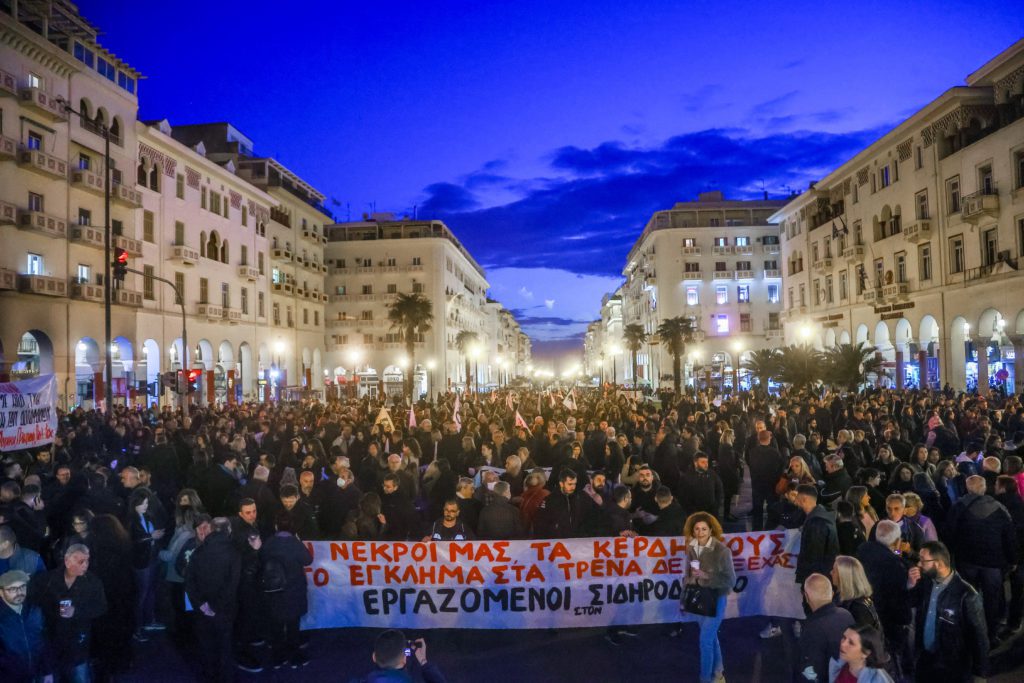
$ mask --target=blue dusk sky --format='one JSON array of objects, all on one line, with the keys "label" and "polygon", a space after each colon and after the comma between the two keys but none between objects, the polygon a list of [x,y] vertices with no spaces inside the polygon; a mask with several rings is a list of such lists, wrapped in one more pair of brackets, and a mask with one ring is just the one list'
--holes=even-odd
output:
[{"label": "blue dusk sky", "polygon": [[579,351],[587,322],[598,317],[601,295],[617,288],[626,254],[651,214],[706,189],[722,189],[729,198],[783,197],[817,179],[1024,35],[1024,13],[1018,0],[987,2],[669,2],[636,0],[367,2],[294,2],[81,0],[79,9],[102,30],[101,42],[148,77],[140,85],[141,119],[168,118],[172,125],[227,120],[254,140],[257,154],[274,156],[323,192],[339,221],[373,210],[445,220],[487,271],[492,295],[515,313],[543,357]]}]

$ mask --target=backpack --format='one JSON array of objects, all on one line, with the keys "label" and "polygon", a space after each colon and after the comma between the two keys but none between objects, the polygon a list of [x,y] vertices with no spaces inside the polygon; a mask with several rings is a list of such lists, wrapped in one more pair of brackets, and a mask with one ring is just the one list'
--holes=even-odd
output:
[{"label": "backpack", "polygon": [[264,560],[260,569],[259,580],[259,586],[263,593],[275,593],[283,591],[287,584],[286,570],[283,561],[276,557],[269,557]]}]

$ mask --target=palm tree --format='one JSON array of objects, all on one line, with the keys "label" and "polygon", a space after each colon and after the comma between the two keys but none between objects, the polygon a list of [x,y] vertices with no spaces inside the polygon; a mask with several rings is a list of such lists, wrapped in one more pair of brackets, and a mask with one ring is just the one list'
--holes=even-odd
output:
[{"label": "palm tree", "polygon": [[466,393],[470,391],[471,364],[469,357],[470,350],[477,341],[478,337],[477,333],[469,330],[461,330],[456,337],[455,342],[458,349],[464,358],[465,364]]},{"label": "palm tree", "polygon": [[409,369],[404,376],[406,393],[410,398],[411,403],[416,401],[412,395],[413,379],[416,367],[415,360],[415,343],[418,337],[431,329],[431,323],[433,319],[432,302],[426,297],[419,293],[406,294],[401,292],[388,306],[388,319],[391,323],[391,329],[399,331],[403,336],[409,361]]},{"label": "palm tree", "polygon": [[810,386],[820,379],[823,367],[823,357],[821,353],[809,345],[790,345],[782,349],[780,359],[780,380],[799,390]]},{"label": "palm tree", "polygon": [[658,327],[657,334],[659,338],[666,346],[673,359],[673,384],[675,393],[679,394],[681,390],[681,358],[685,353],[687,343],[692,343],[695,329],[694,321],[690,318],[685,316],[678,316],[663,320]]},{"label": "palm tree", "polygon": [[841,344],[827,350],[824,355],[825,365],[824,377],[833,387],[841,387],[853,392],[866,382],[868,374],[876,374],[881,371],[882,361],[876,352],[876,348],[868,345],[864,342],[859,342],[855,345],[851,344]]},{"label": "palm tree", "polygon": [[759,386],[767,394],[770,380],[778,377],[781,369],[780,362],[780,351],[774,347],[767,349],[761,349],[750,352],[747,359],[743,362],[742,367],[758,379]]},{"label": "palm tree", "polygon": [[632,323],[625,326],[623,330],[623,338],[631,353],[632,366],[633,372],[633,389],[639,389],[638,376],[638,364],[637,355],[643,346],[647,341],[648,335],[643,326],[637,323]]}]

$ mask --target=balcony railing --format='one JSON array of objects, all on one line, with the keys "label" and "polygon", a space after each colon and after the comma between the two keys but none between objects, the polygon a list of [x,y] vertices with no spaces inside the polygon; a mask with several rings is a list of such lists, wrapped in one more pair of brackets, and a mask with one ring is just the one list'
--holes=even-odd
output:
[{"label": "balcony railing", "polygon": [[681,251],[683,255],[701,255],[701,247],[697,246],[684,246]]},{"label": "balcony railing", "polygon": [[134,257],[142,256],[142,241],[121,235],[114,235],[112,238],[112,247],[123,249]]},{"label": "balcony railing", "polygon": [[712,251],[713,255],[730,255],[734,253],[734,247],[730,246],[713,246]]},{"label": "balcony railing", "polygon": [[39,88],[35,87],[26,87],[21,89],[19,98],[23,106],[25,106],[35,111],[51,121],[67,121],[67,114],[62,104],[53,96]]},{"label": "balcony railing", "polygon": [[12,138],[0,135],[0,160],[10,160],[18,158],[18,142]]},{"label": "balcony railing", "polygon": [[863,245],[852,245],[843,250],[843,258],[849,262],[863,260],[865,253],[865,249]]},{"label": "balcony railing", "polygon": [[0,96],[10,96],[17,97],[17,79],[11,72],[0,69]]},{"label": "balcony railing", "polygon": [[18,224],[20,229],[38,233],[52,238],[61,239],[66,238],[67,234],[67,224],[65,220],[41,212],[33,211],[19,211],[19,217]]},{"label": "balcony railing", "polygon": [[88,301],[97,302],[104,302],[104,290],[102,286],[88,283],[79,283],[75,282],[70,285],[71,293],[71,298]]},{"label": "balcony railing", "polygon": [[67,293],[67,281],[61,278],[38,275],[22,274],[18,276],[19,282],[19,289],[23,292],[58,297],[66,297]]},{"label": "balcony railing", "polygon": [[270,218],[274,221],[286,227],[291,227],[291,219],[288,213],[275,207],[271,207],[270,212]]},{"label": "balcony railing", "polygon": [[90,247],[102,249],[105,247],[104,234],[102,229],[89,226],[72,225],[70,229],[70,240],[75,243]]},{"label": "balcony railing", "polygon": [[734,271],[728,270],[716,270],[712,272],[712,280],[728,280],[733,279]]},{"label": "balcony railing", "polygon": [[767,244],[762,246],[763,253],[768,254],[779,254],[781,250],[779,244]]},{"label": "balcony railing", "polygon": [[764,277],[767,279],[781,279],[781,271],[777,269],[766,269],[764,272]]},{"label": "balcony railing", "polygon": [[832,257],[827,257],[818,260],[813,263],[813,268],[817,271],[824,271],[832,269]]},{"label": "balcony railing", "polygon": [[16,205],[10,202],[0,200],[0,224],[15,225],[18,223],[18,211]]},{"label": "balcony railing", "polygon": [[169,260],[179,262],[185,265],[194,265],[198,262],[199,256],[198,250],[189,247],[185,245],[172,245],[169,257]]},{"label": "balcony railing", "polygon": [[76,188],[84,190],[100,196],[104,196],[104,181],[103,176],[90,170],[77,168],[71,170],[71,185]]},{"label": "balcony railing", "polygon": [[274,260],[291,263],[293,259],[293,253],[288,249],[279,247],[271,249],[271,256]]},{"label": "balcony railing", "polygon": [[260,276],[259,270],[255,267],[247,265],[240,265],[238,268],[238,276],[249,281],[257,282]]},{"label": "balcony railing", "polygon": [[754,247],[751,245],[738,245],[734,247],[734,253],[737,255],[753,255],[754,251]]},{"label": "balcony railing", "polygon": [[242,311],[227,307],[223,307],[222,310],[222,319],[234,325],[240,323],[242,319]]},{"label": "balcony railing", "polygon": [[882,287],[882,298],[890,301],[906,297],[909,292],[909,285],[906,283],[894,283]]},{"label": "balcony railing", "polygon": [[998,215],[999,209],[999,197],[994,186],[963,197],[961,201],[961,216],[964,221],[974,223],[986,217],[994,217]]},{"label": "balcony railing", "polygon": [[218,305],[207,303],[199,303],[196,307],[196,316],[205,317],[209,320],[215,320],[220,321],[223,317],[223,308]]},{"label": "balcony railing", "polygon": [[139,208],[142,204],[142,196],[139,191],[122,183],[113,182],[111,189],[111,199],[115,202],[133,208]]},{"label": "balcony railing", "polygon": [[702,271],[684,271],[682,274],[682,281],[703,281],[703,275]]},{"label": "balcony railing", "polygon": [[747,279],[755,279],[755,271],[751,270],[735,270],[735,278],[740,280]]},{"label": "balcony railing", "polygon": [[120,305],[136,307],[141,307],[143,303],[143,297],[141,292],[134,290],[126,289],[122,287],[112,291],[112,302]]},{"label": "balcony railing", "polygon": [[922,239],[928,239],[931,235],[931,222],[928,220],[921,220],[908,226],[904,230],[904,235],[907,240],[912,242],[916,242]]},{"label": "balcony railing", "polygon": [[0,268],[0,290],[16,290],[18,287],[18,279],[19,275],[16,271],[4,268]]},{"label": "balcony railing", "polygon": [[22,167],[35,172],[52,177],[63,178],[67,178],[67,162],[55,156],[37,149],[31,149],[23,147],[19,150],[18,157],[18,163]]}]

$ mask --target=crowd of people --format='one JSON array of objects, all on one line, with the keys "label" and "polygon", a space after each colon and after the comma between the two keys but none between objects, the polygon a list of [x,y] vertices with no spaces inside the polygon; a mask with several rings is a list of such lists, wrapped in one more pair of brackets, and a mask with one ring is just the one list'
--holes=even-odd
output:
[{"label": "crowd of people", "polygon": [[[683,581],[711,588],[722,602],[735,581],[721,526],[740,524],[735,507],[741,483],[749,473],[753,508],[748,513],[752,529],[800,528],[801,543],[796,572],[808,612],[799,636],[800,677],[808,681],[963,680],[987,674],[989,650],[1020,628],[1024,606],[1024,467],[1015,445],[1024,441],[1024,410],[1018,398],[909,390],[872,390],[847,396],[829,392],[660,395],[639,400],[612,387],[575,390],[572,401],[527,389],[470,396],[446,393],[412,406],[364,399],[192,407],[187,411],[118,407],[107,414],[79,409],[61,414],[57,436],[47,448],[4,453],[0,480],[0,677],[4,680],[111,680],[131,667],[133,646],[165,630],[177,646],[197,653],[205,680],[232,680],[234,669],[300,668],[309,662],[299,622],[307,610],[306,569],[312,560],[303,541],[322,539],[434,541],[643,535],[687,537],[690,561]],[[725,666],[717,636],[724,609],[700,617],[701,681],[721,680]],[[613,646],[631,632],[624,628],[607,631]],[[772,621],[761,637],[775,637],[785,624]],[[385,638],[384,651],[397,662],[396,645]]]}]

